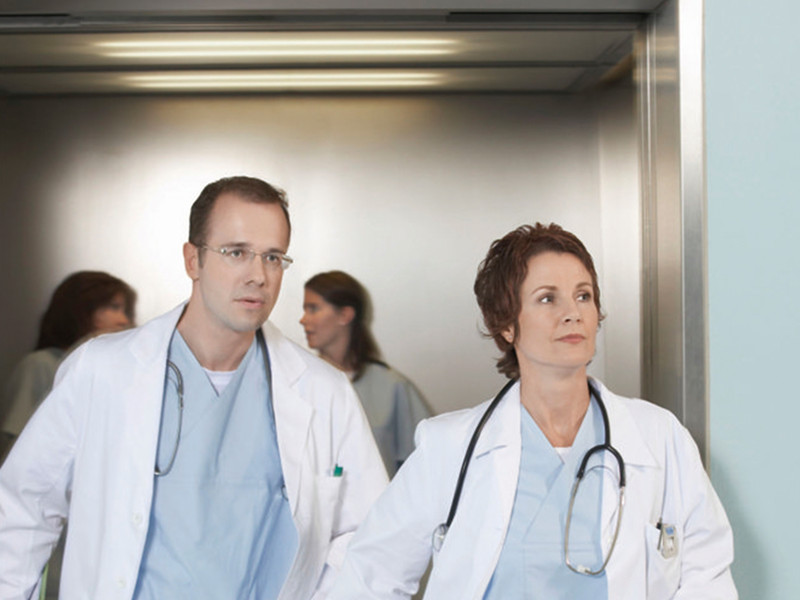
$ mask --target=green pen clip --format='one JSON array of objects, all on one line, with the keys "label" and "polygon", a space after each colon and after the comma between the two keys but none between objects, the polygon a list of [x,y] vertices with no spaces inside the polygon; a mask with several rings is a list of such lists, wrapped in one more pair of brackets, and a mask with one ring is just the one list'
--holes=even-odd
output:
[{"label": "green pen clip", "polygon": [[343,474],[343,467],[337,464],[336,464],[333,470],[333,476],[336,477],[341,477]]}]

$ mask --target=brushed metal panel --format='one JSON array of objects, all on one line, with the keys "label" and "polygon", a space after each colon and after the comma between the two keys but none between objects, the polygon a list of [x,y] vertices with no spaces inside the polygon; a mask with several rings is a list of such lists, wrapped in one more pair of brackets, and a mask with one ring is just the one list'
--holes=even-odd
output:
[{"label": "brushed metal panel", "polygon": [[668,0],[650,17],[638,42],[640,62],[637,74],[641,92],[643,206],[644,230],[643,262],[644,272],[643,295],[643,386],[646,397],[675,413],[691,432],[705,459],[707,450],[707,355],[705,205],[702,57],[702,2]]}]

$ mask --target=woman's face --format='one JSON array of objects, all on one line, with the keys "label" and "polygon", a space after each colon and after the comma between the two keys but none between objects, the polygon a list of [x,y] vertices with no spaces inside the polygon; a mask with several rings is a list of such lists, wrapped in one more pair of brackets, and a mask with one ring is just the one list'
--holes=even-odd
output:
[{"label": "woman's face", "polygon": [[100,307],[95,310],[92,316],[92,325],[93,329],[92,333],[95,334],[118,331],[128,328],[131,324],[126,313],[126,307],[124,295],[120,292],[106,305]]},{"label": "woman's face", "polygon": [[521,307],[518,319],[518,333],[511,327],[503,333],[504,337],[514,345],[522,374],[529,372],[539,372],[543,369],[567,372],[585,368],[595,354],[595,341],[599,317],[594,301],[591,275],[576,256],[567,253],[545,252],[529,259],[527,275],[520,289]]},{"label": "woman's face", "polygon": [[304,298],[303,315],[299,322],[303,326],[309,347],[317,350],[324,355],[327,350],[341,344],[345,340],[349,342],[351,316],[345,308],[338,308],[328,302],[320,295],[306,288]]}]

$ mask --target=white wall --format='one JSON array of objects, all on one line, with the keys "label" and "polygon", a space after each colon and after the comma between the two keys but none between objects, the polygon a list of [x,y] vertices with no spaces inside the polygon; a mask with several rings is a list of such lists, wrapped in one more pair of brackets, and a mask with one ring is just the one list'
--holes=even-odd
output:
[{"label": "white wall", "polygon": [[494,346],[479,335],[479,316],[471,289],[476,269],[491,241],[523,222],[556,221],[581,236],[598,262],[607,315],[602,335],[613,342],[613,353],[599,352],[592,369],[619,390],[633,395],[639,392],[639,195],[632,94],[619,92],[586,97],[498,96],[109,98],[9,99],[0,102],[0,175],[3,181],[0,268],[8,295],[0,342],[0,376],[33,344],[38,319],[53,287],[70,271],[88,268],[104,269],[130,282],[138,290],[140,323],[186,298],[191,286],[183,271],[180,248],[186,237],[189,207],[205,183],[230,174],[256,175],[288,190],[294,230],[290,253],[297,262],[287,273],[273,319],[291,338],[305,342],[299,324],[303,282],[315,272],[339,267],[352,273],[371,291],[375,308],[374,331],[388,361],[414,379],[438,411],[471,405],[492,394],[501,381],[493,368]]}]

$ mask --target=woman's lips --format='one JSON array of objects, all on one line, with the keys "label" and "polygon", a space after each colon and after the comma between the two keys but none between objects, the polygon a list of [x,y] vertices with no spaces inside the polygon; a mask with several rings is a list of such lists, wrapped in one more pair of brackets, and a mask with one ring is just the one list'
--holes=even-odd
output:
[{"label": "woman's lips", "polygon": [[570,334],[559,338],[558,337],[558,341],[568,343],[574,344],[579,343],[585,340],[585,336],[578,334]]}]

